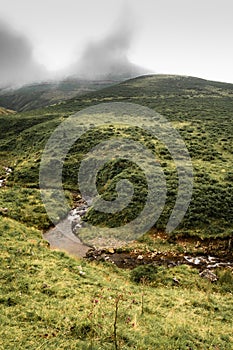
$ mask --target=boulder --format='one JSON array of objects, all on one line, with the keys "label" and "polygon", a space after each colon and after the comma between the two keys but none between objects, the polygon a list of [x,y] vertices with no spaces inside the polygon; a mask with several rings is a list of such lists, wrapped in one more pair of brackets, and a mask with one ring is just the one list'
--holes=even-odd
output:
[{"label": "boulder", "polygon": [[203,270],[200,274],[199,272],[200,277],[206,278],[207,279],[212,282],[216,282],[218,279],[216,274],[215,274],[211,271],[207,269]]}]

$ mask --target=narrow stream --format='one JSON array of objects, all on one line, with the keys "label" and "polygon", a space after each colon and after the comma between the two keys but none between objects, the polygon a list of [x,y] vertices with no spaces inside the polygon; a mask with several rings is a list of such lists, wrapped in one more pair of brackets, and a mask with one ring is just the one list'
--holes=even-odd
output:
[{"label": "narrow stream", "polygon": [[84,257],[90,260],[105,261],[111,262],[122,268],[132,268],[139,265],[152,263],[159,265],[164,265],[168,267],[176,266],[182,264],[190,265],[199,269],[200,270],[208,269],[208,270],[220,267],[226,267],[233,268],[233,260],[229,260],[229,258],[219,257],[203,254],[191,254],[187,255],[183,253],[171,252],[148,252],[144,254],[133,251],[129,252],[120,251],[112,247],[101,249],[96,249],[82,243],[78,236],[78,230],[83,226],[82,218],[86,213],[92,202],[88,203],[81,202],[78,206],[70,211],[67,217],[54,228],[49,229],[43,236],[45,240],[49,242],[51,248],[65,251],[75,256]]},{"label": "narrow stream", "polygon": [[89,207],[88,203],[83,203],[79,206],[71,210],[66,218],[62,221],[54,228],[49,229],[43,236],[45,240],[49,242],[51,248],[56,249],[63,250],[73,255],[80,257],[84,257],[90,248],[90,247],[82,243],[78,236],[74,234],[78,229],[82,227],[82,217],[87,211]]}]

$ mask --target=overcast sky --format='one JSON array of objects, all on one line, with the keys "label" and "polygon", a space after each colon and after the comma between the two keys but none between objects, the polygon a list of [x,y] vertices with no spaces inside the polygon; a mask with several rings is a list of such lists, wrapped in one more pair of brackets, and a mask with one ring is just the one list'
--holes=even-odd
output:
[{"label": "overcast sky", "polygon": [[190,75],[215,80],[233,83],[233,47],[232,43],[233,29],[233,0],[227,0],[91,0],[0,0],[0,83],[13,81],[15,76],[20,81],[27,81],[47,78],[56,72],[64,73],[84,70],[97,71],[113,65],[106,62],[111,61],[127,66],[130,62],[146,68],[148,72]]}]

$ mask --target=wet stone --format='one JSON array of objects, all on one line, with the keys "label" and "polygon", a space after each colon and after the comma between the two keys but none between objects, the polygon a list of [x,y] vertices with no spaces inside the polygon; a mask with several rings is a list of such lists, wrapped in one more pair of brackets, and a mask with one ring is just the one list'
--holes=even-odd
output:
[{"label": "wet stone", "polygon": [[200,277],[206,278],[207,279],[212,282],[216,282],[218,279],[216,274],[215,274],[211,271],[207,269],[203,270],[200,274],[199,272]]}]

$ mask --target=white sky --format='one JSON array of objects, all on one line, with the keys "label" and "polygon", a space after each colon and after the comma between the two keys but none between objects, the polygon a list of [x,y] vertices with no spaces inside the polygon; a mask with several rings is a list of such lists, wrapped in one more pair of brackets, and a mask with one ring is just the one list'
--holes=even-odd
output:
[{"label": "white sky", "polygon": [[232,42],[233,30],[233,0],[107,0],[0,0],[0,19],[3,19],[14,28],[28,37],[33,46],[35,59],[46,66],[50,70],[64,69],[81,57],[86,45],[91,41],[101,39],[108,35],[116,26],[122,15],[127,16],[134,24],[134,36],[128,54],[129,59],[133,62],[157,73],[181,74],[233,83],[233,46]]}]

